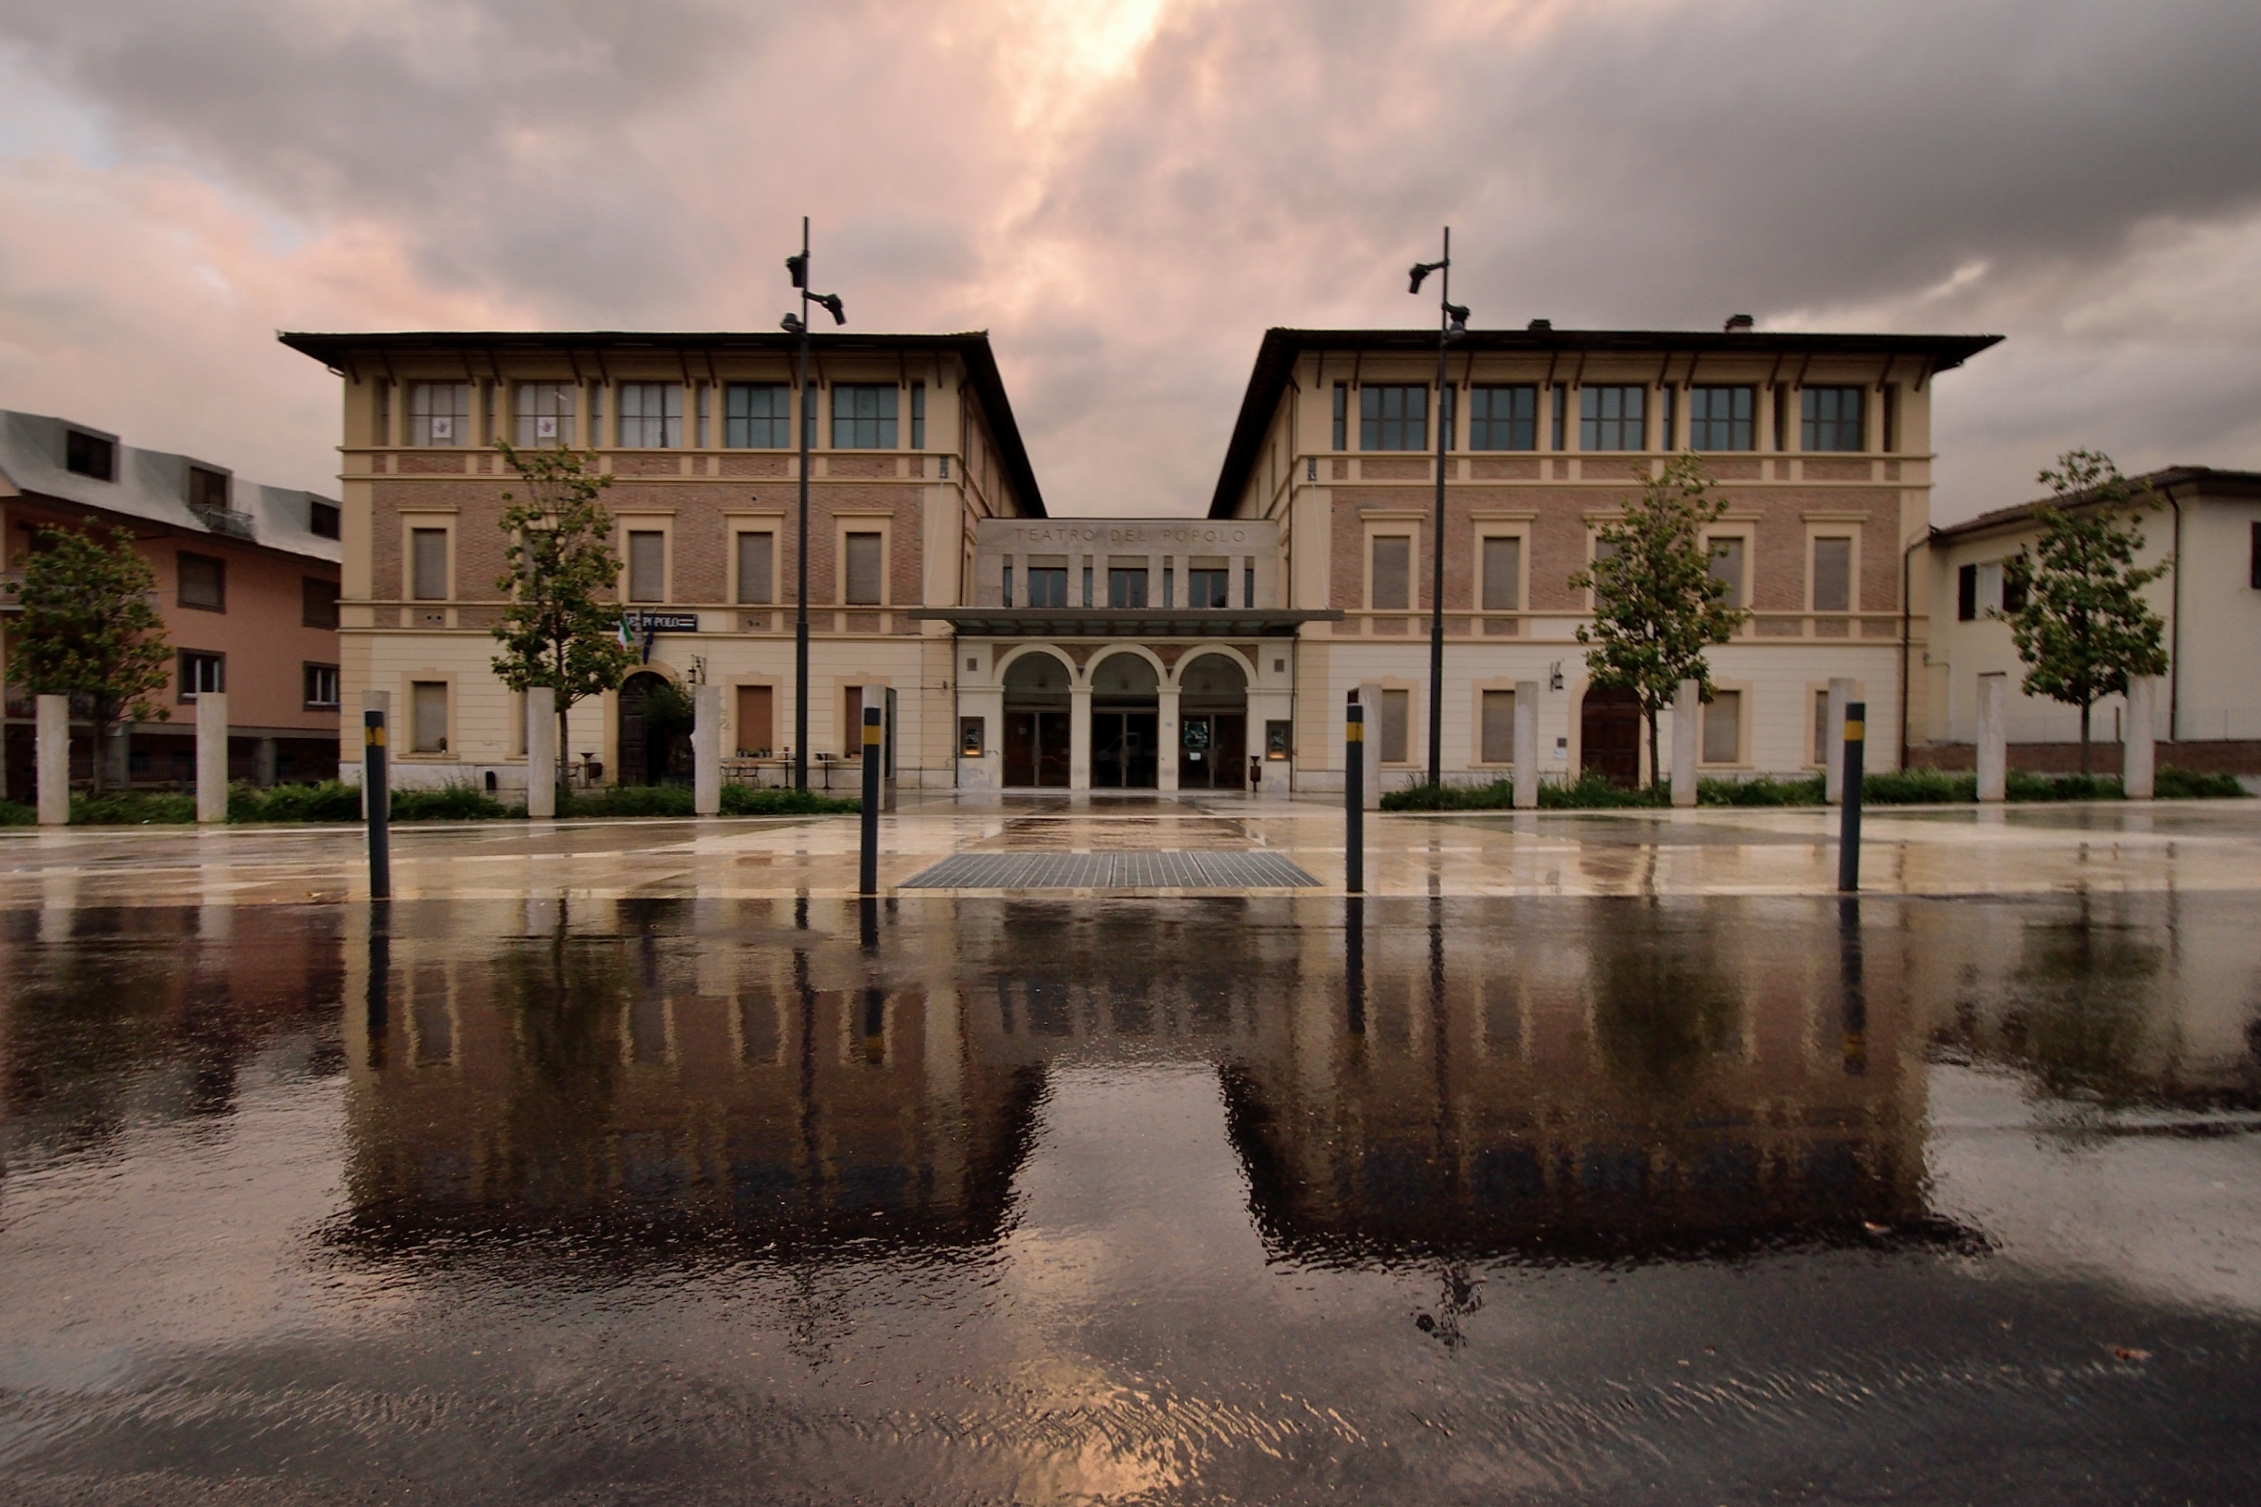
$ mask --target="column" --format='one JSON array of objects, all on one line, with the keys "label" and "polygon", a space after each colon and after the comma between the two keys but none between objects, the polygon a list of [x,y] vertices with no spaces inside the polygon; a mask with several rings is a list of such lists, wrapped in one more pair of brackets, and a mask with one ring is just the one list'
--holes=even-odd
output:
[{"label": "column", "polygon": [[2130,799],[2151,799],[2155,793],[2155,714],[2157,682],[2155,677],[2131,676],[2128,683],[2123,721],[2123,792]]},{"label": "column", "polygon": [[223,692],[204,691],[198,695],[196,710],[196,819],[201,824],[225,822],[227,815],[228,726],[227,697]]},{"label": "column", "polygon": [[694,688],[695,723],[692,737],[694,757],[694,813],[699,816],[719,816],[721,795],[722,695],[720,685],[702,683]]},{"label": "column", "polygon": [[1178,688],[1164,683],[1158,690],[1159,715],[1158,720],[1157,778],[1159,792],[1176,792],[1179,788],[1179,742],[1180,692]]},{"label": "column", "polygon": [[69,698],[61,695],[39,695],[36,701],[36,793],[39,825],[66,825],[69,818]]},{"label": "column", "polygon": [[278,779],[278,753],[277,740],[272,737],[261,737],[256,744],[254,774],[255,783],[262,788],[273,788]]},{"label": "column", "polygon": [[527,813],[530,818],[554,818],[556,811],[556,790],[558,779],[557,720],[555,712],[555,690],[549,687],[531,687],[525,693],[525,745],[527,753]]},{"label": "column", "polygon": [[1091,720],[1091,693],[1088,684],[1071,686],[1070,790],[1088,792],[1091,788],[1091,765],[1092,743]]},{"label": "column", "polygon": [[1842,798],[1843,774],[1843,744],[1846,709],[1854,691],[1854,683],[1850,678],[1834,677],[1828,681],[1824,728],[1825,802],[1836,805]]},{"label": "column", "polygon": [[1540,778],[1538,719],[1540,682],[1533,680],[1518,681],[1515,687],[1513,760],[1514,806],[1519,809],[1536,809]]},{"label": "column", "polygon": [[1677,808],[1693,808],[1697,803],[1697,775],[1701,710],[1701,686],[1695,679],[1684,679],[1677,684],[1673,712],[1671,783],[1671,804]]},{"label": "column", "polygon": [[2006,798],[2006,742],[2007,674],[1997,673],[1979,675],[1979,739],[1976,754],[1978,800],[1998,804]]}]

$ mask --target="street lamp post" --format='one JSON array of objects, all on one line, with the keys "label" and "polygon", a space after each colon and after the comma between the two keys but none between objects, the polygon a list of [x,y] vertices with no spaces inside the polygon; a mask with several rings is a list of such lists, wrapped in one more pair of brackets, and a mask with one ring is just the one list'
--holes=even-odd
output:
[{"label": "street lamp post", "polygon": [[793,749],[793,788],[807,790],[807,751],[809,736],[809,485],[810,439],[814,419],[809,388],[811,345],[808,317],[811,303],[824,307],[838,325],[845,324],[844,305],[838,294],[814,294],[809,287],[809,219],[804,215],[802,249],[785,260],[793,288],[800,290],[800,312],[785,314],[780,325],[798,338],[799,377],[797,394],[788,408],[798,425],[798,515],[796,549],[797,601],[795,663],[795,727]]},{"label": "street lamp post", "polygon": [[1431,787],[1441,787],[1441,741],[1444,688],[1444,570],[1446,514],[1446,469],[1453,415],[1447,363],[1450,341],[1465,333],[1470,310],[1449,300],[1450,226],[1443,230],[1443,251],[1439,261],[1414,264],[1409,273],[1409,292],[1417,295],[1430,272],[1440,273],[1440,312],[1437,395],[1437,431],[1434,516],[1431,544],[1432,584],[1427,780]]}]

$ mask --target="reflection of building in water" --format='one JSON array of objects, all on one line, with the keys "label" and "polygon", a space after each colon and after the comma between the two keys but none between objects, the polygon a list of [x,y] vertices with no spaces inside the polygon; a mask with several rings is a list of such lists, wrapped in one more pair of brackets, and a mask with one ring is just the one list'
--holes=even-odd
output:
[{"label": "reflection of building in water", "polygon": [[1890,933],[1839,932],[1835,912],[1798,903],[1732,950],[1703,905],[1602,901],[1520,908],[1518,926],[1427,925],[1414,907],[1369,906],[1363,982],[1335,975],[1297,997],[1292,1051],[1249,1058],[1226,1075],[1231,1122],[1268,1240],[1306,1257],[1408,1249],[1454,1254],[1575,1255],[1739,1246],[1922,1226],[1922,1062],[1911,1059],[1898,949]]},{"label": "reflection of building in water", "polygon": [[692,1232],[788,1246],[846,1238],[953,1243],[996,1236],[1041,1080],[1025,1070],[962,1064],[955,1002],[944,989],[840,986],[861,973],[853,953],[814,936],[676,935],[692,906],[678,905],[684,916],[597,917],[609,936],[565,933],[500,942],[397,939],[375,951],[358,997],[383,1003],[352,1015],[351,1187],[358,1229],[372,1236],[461,1223],[574,1229],[608,1222],[658,1233]]}]

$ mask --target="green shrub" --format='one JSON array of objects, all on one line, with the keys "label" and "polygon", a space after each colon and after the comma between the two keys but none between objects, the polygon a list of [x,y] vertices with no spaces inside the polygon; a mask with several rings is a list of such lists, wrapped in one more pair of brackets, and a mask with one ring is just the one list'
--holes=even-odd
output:
[{"label": "green shrub", "polygon": [[0,826],[31,825],[36,824],[36,807],[3,800],[0,800]]},{"label": "green shrub", "polygon": [[1924,768],[1864,774],[1861,793],[1863,805],[1936,804],[1972,803],[1976,801],[1976,776],[1972,773],[1960,773]]},{"label": "green shrub", "polygon": [[2043,802],[2123,798],[2117,777],[2075,774],[2059,776],[2042,775],[2013,769],[2006,773],[2005,792],[2007,800],[2015,802]]},{"label": "green shrub", "polygon": [[1618,787],[1597,771],[1583,770],[1576,781],[1562,782],[1541,781],[1538,792],[1539,809],[1625,809],[1669,806],[1669,787],[1653,785],[1645,788]]},{"label": "green shrub", "polygon": [[1822,777],[1784,779],[1771,775],[1745,779],[1700,779],[1698,783],[1698,804],[1708,806],[1761,807],[1816,806],[1823,804],[1825,789]]},{"label": "green shrub", "polygon": [[651,817],[691,817],[694,808],[693,792],[689,787],[678,785],[643,786],[613,785],[588,793],[560,791],[556,814],[561,817],[590,818]]},{"label": "green shrub", "polygon": [[483,820],[511,817],[515,812],[483,791],[467,784],[453,784],[435,788],[397,789],[391,792],[389,804],[390,817],[394,822]]},{"label": "green shrub", "polygon": [[196,817],[195,798],[191,795],[149,791],[116,791],[97,796],[82,794],[72,796],[69,821],[75,825],[131,825],[165,823],[193,823]]},{"label": "green shrub", "polygon": [[832,796],[819,792],[784,789],[768,789],[725,783],[721,793],[722,814],[734,816],[776,816],[856,813],[862,808],[859,800]]},{"label": "green shrub", "polygon": [[2249,794],[2233,774],[2202,773],[2171,767],[2161,767],[2155,773],[2155,797],[2165,799],[2243,798]]},{"label": "green shrub", "polygon": [[313,784],[285,784],[263,790],[240,782],[230,789],[228,817],[231,822],[286,822],[290,823],[359,822],[362,817],[360,788],[334,780]]}]

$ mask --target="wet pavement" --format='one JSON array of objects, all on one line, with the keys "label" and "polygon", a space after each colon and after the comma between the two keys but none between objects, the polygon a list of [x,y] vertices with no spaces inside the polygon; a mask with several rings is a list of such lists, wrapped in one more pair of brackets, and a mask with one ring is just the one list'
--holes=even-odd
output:
[{"label": "wet pavement", "polygon": [[[1966,818],[1899,817],[1911,873],[1984,865],[2027,881],[1999,895],[1794,893],[1813,834],[1774,812],[1710,822],[1495,819],[1387,823],[1400,878],[1456,887],[1352,900],[1322,888],[1198,896],[906,894],[868,906],[830,896],[820,860],[844,823],[403,833],[419,892],[380,908],[346,898],[334,834],[122,835],[0,841],[0,1484],[9,1501],[1108,1502],[2230,1502],[2261,1497],[2261,984],[2243,812],[2093,807],[2002,823],[2002,853]],[[927,822],[984,851],[1278,849],[1331,885],[1316,815],[1232,813],[943,811]],[[1458,893],[1473,863],[1421,849],[1473,845],[1532,892]],[[947,850],[922,837],[897,855],[896,883]]]}]

